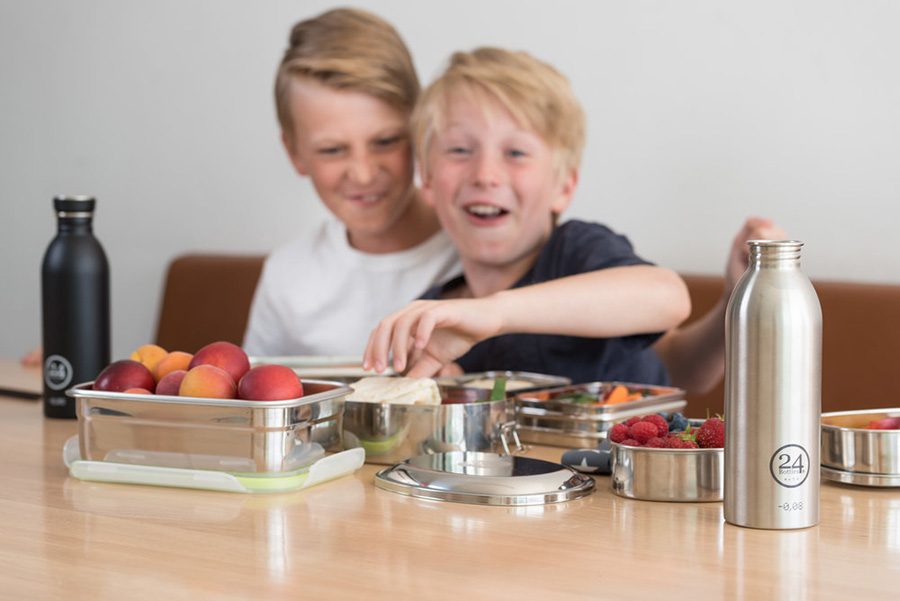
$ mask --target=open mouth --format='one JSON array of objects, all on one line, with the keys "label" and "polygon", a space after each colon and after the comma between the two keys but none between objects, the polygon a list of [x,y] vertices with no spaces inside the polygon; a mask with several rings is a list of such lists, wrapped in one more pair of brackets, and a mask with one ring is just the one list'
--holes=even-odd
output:
[{"label": "open mouth", "polygon": [[498,218],[508,214],[508,211],[497,206],[485,204],[473,204],[465,207],[465,210],[468,214],[480,219],[489,220]]},{"label": "open mouth", "polygon": [[371,194],[361,194],[351,195],[350,199],[357,202],[365,204],[369,204],[374,203],[380,200],[384,197],[384,193],[373,193]]}]

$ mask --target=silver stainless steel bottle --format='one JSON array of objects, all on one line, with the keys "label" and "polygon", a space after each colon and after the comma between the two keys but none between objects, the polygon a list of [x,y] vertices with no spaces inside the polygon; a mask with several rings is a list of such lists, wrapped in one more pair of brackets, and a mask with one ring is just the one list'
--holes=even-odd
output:
[{"label": "silver stainless steel bottle", "polygon": [[726,311],[725,436],[725,467],[723,497],[725,521],[740,526],[768,529],[789,529],[810,527],[818,524],[819,508],[822,313],[815,290],[800,268],[801,241],[749,241],[750,261],[748,269],[735,287]]}]

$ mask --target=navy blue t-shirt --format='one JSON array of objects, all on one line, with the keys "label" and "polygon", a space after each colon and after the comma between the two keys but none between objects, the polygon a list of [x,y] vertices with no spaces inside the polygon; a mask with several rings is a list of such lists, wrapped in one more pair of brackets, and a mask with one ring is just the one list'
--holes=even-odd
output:
[{"label": "navy blue t-shirt", "polygon": [[[670,382],[664,366],[651,345],[661,336],[662,332],[611,338],[597,338],[541,334],[511,334],[494,337],[478,343],[457,361],[466,373],[499,370],[523,371],[570,377],[574,383],[600,381],[620,381],[664,385]],[[603,225],[573,220],[556,227],[531,270],[512,287],[517,288],[582,273],[613,267],[650,263],[635,255],[629,241]],[[422,299],[439,299],[465,281],[462,276],[425,292]],[[535,307],[535,311],[553,311],[554,307]]]}]

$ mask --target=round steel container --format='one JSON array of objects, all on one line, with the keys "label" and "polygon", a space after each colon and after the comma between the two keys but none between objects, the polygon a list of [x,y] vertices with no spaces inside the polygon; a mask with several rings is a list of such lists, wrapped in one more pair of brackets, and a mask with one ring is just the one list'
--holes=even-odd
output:
[{"label": "round steel container", "polygon": [[611,443],[612,454],[611,463],[611,484],[614,492],[621,496],[636,499],[655,501],[684,502],[712,502],[721,501],[724,475],[724,449],[677,449],[637,447]]},{"label": "round steel container", "polygon": [[824,467],[846,472],[892,476],[900,476],[900,430],[871,430],[866,427],[871,421],[900,415],[900,408],[826,413],[821,416],[821,462]]},{"label": "round steel container", "polygon": [[[344,411],[344,448],[361,447],[366,450],[366,463],[393,465],[415,456],[455,451],[509,453],[509,439],[514,436],[515,422],[507,416],[508,401],[502,400],[490,402],[459,402],[438,405],[398,404],[346,401]],[[466,393],[468,400],[473,401],[480,396],[486,398],[490,391],[470,391]],[[453,401],[462,400],[457,393]]]}]

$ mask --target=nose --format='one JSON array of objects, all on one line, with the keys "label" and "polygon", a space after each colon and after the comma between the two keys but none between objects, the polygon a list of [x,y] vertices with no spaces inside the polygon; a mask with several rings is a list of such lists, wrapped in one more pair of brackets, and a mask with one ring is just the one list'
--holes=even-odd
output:
[{"label": "nose", "polygon": [[368,152],[359,152],[353,156],[349,164],[348,171],[348,175],[352,182],[363,185],[371,183],[374,179],[378,169],[376,159]]},{"label": "nose", "polygon": [[481,152],[476,156],[472,176],[474,185],[481,187],[492,187],[498,185],[502,179],[500,158],[486,152]]}]

